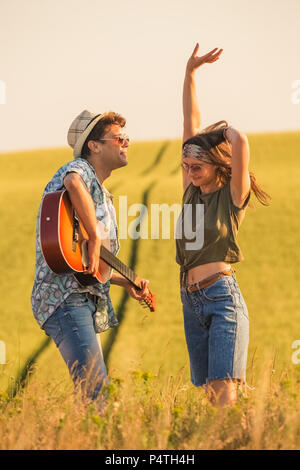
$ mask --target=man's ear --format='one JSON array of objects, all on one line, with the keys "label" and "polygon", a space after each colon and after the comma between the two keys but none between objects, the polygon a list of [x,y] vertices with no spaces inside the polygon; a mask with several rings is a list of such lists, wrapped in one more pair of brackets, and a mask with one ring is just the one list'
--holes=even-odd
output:
[{"label": "man's ear", "polygon": [[96,141],[90,140],[88,143],[88,147],[91,152],[95,153],[99,153],[101,146],[101,144],[100,143]]}]

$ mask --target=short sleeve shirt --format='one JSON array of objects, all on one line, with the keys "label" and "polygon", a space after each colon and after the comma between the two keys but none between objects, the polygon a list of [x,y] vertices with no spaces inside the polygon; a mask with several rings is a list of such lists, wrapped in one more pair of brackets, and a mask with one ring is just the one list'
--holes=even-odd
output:
[{"label": "short sleeve shirt", "polygon": [[[32,308],[34,316],[38,323],[41,327],[67,297],[72,293],[81,293],[88,292],[99,297],[101,308],[101,317],[102,331],[119,324],[113,308],[109,293],[110,285],[110,281],[103,284],[99,283],[92,286],[81,286],[72,273],[58,275],[51,271],[46,263],[41,250],[40,237],[40,224],[41,204],[37,214],[36,235],[36,255],[35,276],[31,299]],[[89,190],[95,206],[96,217],[100,221],[108,228],[110,236],[110,246],[111,252],[115,255],[119,252],[119,244],[115,210],[113,204],[112,196],[100,183],[93,167],[84,159],[78,158],[61,167],[55,174],[44,190],[43,196],[48,193],[64,189],[64,179],[67,174],[71,172],[75,172],[79,174]]]},{"label": "short sleeve shirt", "polygon": [[[183,196],[183,209],[177,224],[183,225],[184,218],[184,214],[189,208],[193,209],[192,226],[192,233],[196,234],[196,231],[203,230],[203,246],[199,249],[187,248],[187,243],[193,241],[185,237],[185,229],[182,230],[182,236],[176,240],[176,262],[181,266],[181,272],[185,272],[197,266],[213,262],[222,261],[229,263],[235,263],[243,260],[244,257],[238,243],[237,237],[239,228],[244,218],[246,209],[250,199],[250,191],[242,207],[240,208],[236,207],[232,200],[230,188],[230,181],[221,188],[211,193],[206,193],[202,194],[200,187],[195,186],[191,183],[187,188]],[[204,217],[199,219],[198,224],[195,215],[197,206],[203,205],[204,211]]]}]

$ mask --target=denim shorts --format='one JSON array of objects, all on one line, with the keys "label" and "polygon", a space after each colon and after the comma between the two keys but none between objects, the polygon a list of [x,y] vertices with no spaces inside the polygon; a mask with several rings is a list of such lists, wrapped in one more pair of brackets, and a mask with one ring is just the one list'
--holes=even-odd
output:
[{"label": "denim shorts", "polygon": [[93,316],[96,310],[94,302],[83,293],[74,293],[69,295],[65,301],[60,305],[44,324],[43,328],[46,334],[52,338],[60,352],[69,370],[71,376],[75,385],[80,387],[85,397],[94,400],[96,399],[103,385],[108,383],[107,372],[102,353],[101,346],[98,342],[94,328],[93,320]]},{"label": "denim shorts", "polygon": [[203,386],[212,380],[221,379],[238,379],[246,383],[246,369],[249,338],[249,323],[248,310],[234,274],[223,276],[211,285],[193,292],[188,292],[186,288],[181,288],[181,298],[183,307],[184,327],[190,363],[191,382],[197,386]]}]

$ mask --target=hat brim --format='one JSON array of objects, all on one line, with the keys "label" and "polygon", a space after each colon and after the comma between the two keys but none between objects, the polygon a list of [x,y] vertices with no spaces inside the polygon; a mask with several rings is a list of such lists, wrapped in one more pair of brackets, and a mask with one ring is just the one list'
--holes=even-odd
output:
[{"label": "hat brim", "polygon": [[103,116],[103,114],[101,114],[92,120],[92,121],[87,127],[81,134],[79,138],[77,140],[75,146],[74,144],[73,154],[75,158],[79,158],[81,156],[82,148],[84,144],[86,139],[92,130],[99,121]]}]

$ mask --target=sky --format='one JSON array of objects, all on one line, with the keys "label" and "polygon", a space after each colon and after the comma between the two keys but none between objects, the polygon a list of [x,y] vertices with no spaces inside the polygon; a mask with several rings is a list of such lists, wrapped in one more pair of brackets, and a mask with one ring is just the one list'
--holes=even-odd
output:
[{"label": "sky", "polygon": [[67,131],[74,118],[85,108],[97,113],[113,110],[125,116],[127,120],[126,129],[132,140],[151,140],[180,138],[182,133],[182,88],[186,62],[198,41],[201,55],[216,47],[224,49],[220,59],[212,64],[206,64],[197,71],[196,82],[203,127],[222,119],[246,133],[294,130],[300,130],[300,0],[147,0],[117,0],[113,1],[89,0],[0,0],[0,152],[27,149],[67,146]]}]

